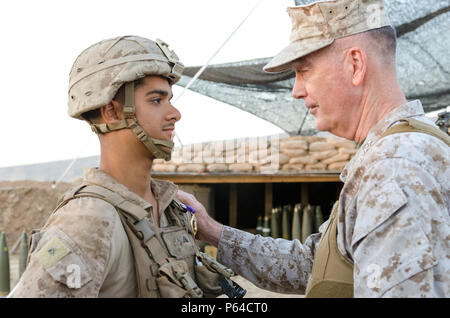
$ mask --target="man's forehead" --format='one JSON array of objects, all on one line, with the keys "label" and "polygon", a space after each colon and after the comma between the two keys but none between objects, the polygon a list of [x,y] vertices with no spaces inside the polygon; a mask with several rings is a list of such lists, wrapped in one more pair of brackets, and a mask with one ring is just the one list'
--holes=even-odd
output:
[{"label": "man's forehead", "polygon": [[142,78],[143,83],[145,84],[155,82],[154,78],[157,81],[162,80],[167,81],[170,86],[172,86],[170,80],[166,77],[162,75],[152,74],[150,75],[146,75],[146,76]]},{"label": "man's forehead", "polygon": [[291,63],[291,68],[311,67],[316,65],[325,59],[329,59],[330,57],[334,55],[335,49],[333,49],[335,44],[333,43],[329,45],[316,51],[310,53],[299,58],[295,60]]},{"label": "man's forehead", "polygon": [[297,68],[301,67],[310,66],[311,64],[311,62],[307,55],[292,62],[291,65],[292,68]]}]

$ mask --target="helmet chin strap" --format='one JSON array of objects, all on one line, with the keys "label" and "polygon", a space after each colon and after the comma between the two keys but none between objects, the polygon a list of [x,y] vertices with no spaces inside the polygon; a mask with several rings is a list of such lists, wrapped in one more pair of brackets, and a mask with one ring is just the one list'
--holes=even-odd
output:
[{"label": "helmet chin strap", "polygon": [[[134,98],[134,82],[127,82],[125,85],[125,103],[123,109],[124,119],[114,124],[90,124],[92,129],[96,133],[105,133],[116,130],[128,128],[131,129],[136,136],[153,155],[157,159],[163,159],[167,161],[171,160],[171,154],[174,144],[172,141],[158,139],[148,136],[140,125],[138,124],[135,113]],[[164,147],[170,150],[167,150],[162,147]]]}]

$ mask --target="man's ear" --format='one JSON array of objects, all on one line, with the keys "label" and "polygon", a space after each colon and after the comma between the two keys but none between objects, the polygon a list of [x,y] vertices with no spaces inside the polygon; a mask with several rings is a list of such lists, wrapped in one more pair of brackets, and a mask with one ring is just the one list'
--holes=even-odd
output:
[{"label": "man's ear", "polygon": [[112,123],[120,121],[123,117],[123,110],[122,106],[118,101],[112,100],[111,102],[106,105],[101,107],[100,110],[101,116],[104,122],[107,123]]},{"label": "man's ear", "polygon": [[348,50],[346,58],[346,63],[351,74],[352,78],[352,84],[355,86],[359,86],[363,84],[366,75],[367,69],[367,56],[363,49],[358,47],[353,47]]}]

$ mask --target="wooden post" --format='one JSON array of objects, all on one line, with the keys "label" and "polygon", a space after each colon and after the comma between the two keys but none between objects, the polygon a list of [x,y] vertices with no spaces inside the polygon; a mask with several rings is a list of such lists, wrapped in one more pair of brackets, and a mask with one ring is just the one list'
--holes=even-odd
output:
[{"label": "wooden post", "polygon": [[237,197],[237,193],[236,184],[232,183],[231,185],[230,183],[229,202],[229,226],[236,228],[237,228],[237,202],[238,198]]},{"label": "wooden post", "polygon": [[306,207],[308,205],[309,201],[309,193],[308,184],[306,183],[301,183],[301,200],[302,208]]},{"label": "wooden post", "polygon": [[265,183],[265,216],[271,216],[271,214],[273,206],[273,198],[272,183]]}]

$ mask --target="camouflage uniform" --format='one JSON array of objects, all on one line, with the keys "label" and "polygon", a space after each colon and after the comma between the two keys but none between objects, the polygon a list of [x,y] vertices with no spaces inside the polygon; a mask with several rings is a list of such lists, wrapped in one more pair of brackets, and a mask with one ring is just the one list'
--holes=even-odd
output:
[{"label": "camouflage uniform", "polygon": [[[116,209],[104,200],[92,197],[81,197],[71,201],[51,215],[41,232],[33,235],[29,262],[27,269],[20,280],[20,284],[14,293],[14,297],[137,297],[137,287],[133,255],[129,241]],[[144,208],[152,215],[150,204],[105,173],[97,169],[85,169],[84,181],[92,184],[99,185],[112,190],[127,200]],[[170,182],[152,179],[151,184],[152,190],[159,204],[160,227],[165,227],[169,225],[168,221],[164,212],[175,197],[178,187]],[[56,250],[54,264],[42,255],[46,252],[45,244],[55,238],[63,242],[67,255],[61,254],[62,258],[58,260],[58,250]],[[73,288],[73,282],[71,278],[74,274],[70,267],[71,263],[79,266],[81,276],[79,288]]]},{"label": "camouflage uniform", "polygon": [[[408,133],[396,134],[381,138],[382,134],[400,119],[412,117],[428,124],[433,124],[425,115],[420,101],[413,101],[399,107],[387,115],[372,128],[361,148],[341,173],[341,179],[344,183],[340,198],[337,241],[340,252],[354,262],[354,297],[450,297],[450,183],[450,148],[441,140],[422,133]],[[303,246],[298,240],[290,241],[257,236],[225,226],[219,242],[217,258],[221,262],[260,287],[284,293],[304,293],[312,267],[316,248],[328,222],[319,227],[319,233],[309,236]]]}]

